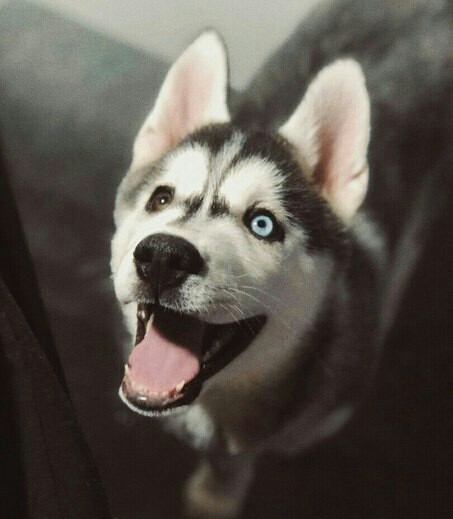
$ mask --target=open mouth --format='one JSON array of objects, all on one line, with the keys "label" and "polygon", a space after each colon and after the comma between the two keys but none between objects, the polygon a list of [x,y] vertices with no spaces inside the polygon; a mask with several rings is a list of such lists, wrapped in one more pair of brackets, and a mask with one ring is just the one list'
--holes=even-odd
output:
[{"label": "open mouth", "polygon": [[127,406],[137,413],[149,416],[156,416],[169,413],[192,402],[199,394],[204,382],[222,369],[247,348],[260,331],[265,323],[265,316],[258,316],[229,324],[213,324],[204,322],[192,316],[179,313],[158,305],[139,303],[137,307],[137,330],[135,344],[125,367],[125,375],[119,391],[120,397]]}]

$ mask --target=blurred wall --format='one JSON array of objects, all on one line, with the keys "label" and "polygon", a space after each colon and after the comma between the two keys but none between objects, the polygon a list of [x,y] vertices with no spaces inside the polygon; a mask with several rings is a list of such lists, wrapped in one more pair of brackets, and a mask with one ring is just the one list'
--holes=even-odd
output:
[{"label": "blurred wall", "polygon": [[170,61],[176,58],[185,46],[189,42],[205,27],[213,27],[219,31],[226,41],[229,50],[232,87],[242,88],[269,54],[283,42],[304,16],[318,0],[143,0],[32,0],[32,3],[43,5],[83,24],[96,29],[140,49],[152,52]]}]

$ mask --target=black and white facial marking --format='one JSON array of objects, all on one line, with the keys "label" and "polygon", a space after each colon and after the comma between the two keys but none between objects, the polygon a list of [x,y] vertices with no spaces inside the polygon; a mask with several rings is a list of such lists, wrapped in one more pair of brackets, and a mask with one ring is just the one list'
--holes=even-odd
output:
[{"label": "black and white facial marking", "polygon": [[159,303],[181,312],[199,315],[212,322],[222,322],[250,317],[267,311],[266,305],[272,307],[272,296],[266,293],[281,281],[281,263],[296,253],[307,266],[311,265],[310,254],[327,248],[340,249],[343,244],[342,228],[326,205],[313,193],[283,140],[261,133],[245,133],[228,124],[208,126],[194,133],[162,159],[159,167],[145,169],[140,183],[134,187],[133,193],[123,193],[126,216],[114,241],[114,260],[112,264],[117,295],[124,302],[148,301],[155,302],[145,283],[137,277],[133,251],[143,239],[158,233],[184,238],[195,247],[205,262],[204,272],[188,277],[182,285],[161,295]]}]

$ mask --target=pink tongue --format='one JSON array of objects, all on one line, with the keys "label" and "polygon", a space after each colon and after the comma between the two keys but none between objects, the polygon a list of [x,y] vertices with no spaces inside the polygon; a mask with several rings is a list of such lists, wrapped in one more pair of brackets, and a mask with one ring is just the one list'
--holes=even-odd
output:
[{"label": "pink tongue", "polygon": [[[187,383],[196,377],[200,370],[201,343],[203,327],[192,319],[180,318],[176,324],[177,332],[173,334],[164,333],[156,326],[157,316],[155,316],[153,323],[149,326],[143,340],[133,349],[128,361],[129,368],[127,372],[128,383],[139,393],[159,392],[163,393],[172,391],[183,381]],[[182,344],[189,346],[185,348]]]}]

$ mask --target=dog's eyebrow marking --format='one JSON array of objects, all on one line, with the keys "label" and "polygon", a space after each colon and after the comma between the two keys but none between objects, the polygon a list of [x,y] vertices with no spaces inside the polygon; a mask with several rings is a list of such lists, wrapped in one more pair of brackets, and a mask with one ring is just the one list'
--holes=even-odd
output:
[{"label": "dog's eyebrow marking", "polygon": [[181,221],[186,221],[193,217],[200,209],[203,204],[204,198],[201,194],[190,198],[184,202],[184,206],[185,212],[183,216],[181,217]]},{"label": "dog's eyebrow marking", "polygon": [[216,217],[225,216],[229,214],[230,214],[229,208],[224,198],[220,198],[219,196],[215,195],[213,199],[209,208],[209,215],[212,217]]}]

